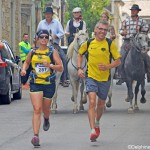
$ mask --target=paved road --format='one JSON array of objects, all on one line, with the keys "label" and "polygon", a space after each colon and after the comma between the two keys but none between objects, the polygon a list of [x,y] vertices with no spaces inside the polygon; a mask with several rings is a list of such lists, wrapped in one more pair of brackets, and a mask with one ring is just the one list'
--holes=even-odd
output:
[{"label": "paved road", "polygon": [[[89,137],[90,130],[88,122],[87,114],[87,110],[88,104],[85,105],[85,111],[77,114],[72,114],[72,109],[73,105],[70,99],[71,95],[71,87],[67,88],[60,87],[58,93],[59,93],[58,102],[58,113],[51,116],[51,127],[49,131],[45,132],[41,129],[40,134],[41,146],[40,150],[120,150],[137,149],[144,150],[150,149],[150,88],[150,84],[147,84],[146,89],[148,91],[146,95],[147,100],[147,104],[140,104],[139,102],[140,111],[136,113],[132,114],[128,114],[127,111],[129,104],[124,101],[126,94],[126,89],[125,85],[121,86],[114,86],[113,91],[113,107],[106,110],[101,121],[101,135],[96,142],[90,142]],[[32,130],[31,120],[32,112],[32,107],[30,101],[29,95],[29,91],[23,91],[23,100],[14,101],[9,105],[0,105],[0,150],[30,150],[34,149],[30,142],[33,135]]]}]

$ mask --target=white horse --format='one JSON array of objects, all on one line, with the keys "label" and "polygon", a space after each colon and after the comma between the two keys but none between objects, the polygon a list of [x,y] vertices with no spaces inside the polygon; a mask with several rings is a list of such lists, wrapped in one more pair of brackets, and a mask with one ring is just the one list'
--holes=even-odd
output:
[{"label": "white horse", "polygon": [[[52,99],[51,109],[52,113],[57,113],[57,102],[56,104],[57,98],[57,93],[60,81],[60,80],[62,73],[63,72],[56,72],[56,87],[54,95]],[[53,42],[52,33],[50,29],[49,34],[49,41],[48,46],[52,46],[51,45],[53,46],[54,43]]]},{"label": "white horse", "polygon": [[[84,90],[85,85],[84,83],[84,79],[80,79],[78,76],[77,69],[77,60],[78,50],[83,43],[88,39],[88,35],[87,31],[79,30],[75,35],[74,41],[71,43],[68,49],[67,53],[67,57],[69,61],[68,62],[68,72],[70,81],[72,88],[72,95],[71,99],[74,103],[73,109],[73,113],[77,113],[78,111],[77,97],[78,97],[79,84],[81,83],[80,90],[81,96],[79,110],[84,110],[84,108],[83,104],[87,102],[86,92]],[[87,61],[85,56],[83,56],[83,59],[82,66],[81,66],[84,71],[86,71]]]},{"label": "white horse", "polygon": [[112,68],[111,71],[111,83],[108,94],[107,98],[108,96],[108,100],[106,104],[106,105],[109,109],[112,105],[112,92],[113,84],[113,80],[115,72],[115,68]]}]

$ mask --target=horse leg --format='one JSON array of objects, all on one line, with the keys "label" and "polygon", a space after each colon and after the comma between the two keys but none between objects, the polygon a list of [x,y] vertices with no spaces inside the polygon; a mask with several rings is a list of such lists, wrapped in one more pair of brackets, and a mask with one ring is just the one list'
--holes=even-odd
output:
[{"label": "horse leg", "polygon": [[52,99],[51,109],[52,113],[55,113],[53,114],[57,113],[57,93],[59,85],[60,79],[62,73],[61,72],[57,72],[56,83],[56,88],[55,93]]},{"label": "horse leg", "polygon": [[141,94],[142,96],[140,100],[141,103],[146,103],[146,98],[144,97],[146,93],[145,86],[145,81],[144,79],[141,85]]},{"label": "horse leg", "polygon": [[133,96],[133,92],[132,81],[126,81],[126,83],[128,91],[128,98],[130,103],[130,107],[128,109],[128,113],[134,113],[132,102]]},{"label": "horse leg", "polygon": [[51,111],[53,114],[57,113],[57,101],[56,103],[57,99],[57,91],[56,91],[52,99],[51,110]]},{"label": "horse leg", "polygon": [[79,109],[81,111],[85,110],[84,109],[83,103],[84,105],[87,101],[86,93],[84,91],[84,86],[85,88],[84,82],[85,81],[81,80],[80,89],[80,94],[81,96]]},{"label": "horse leg", "polygon": [[108,100],[106,104],[106,105],[109,109],[112,105],[111,99],[112,97],[112,92],[113,80],[111,78],[111,83],[108,94]]},{"label": "horse leg", "polygon": [[79,81],[70,79],[70,82],[72,86],[72,91],[74,102],[73,108],[73,112],[74,114],[78,112],[78,106],[77,101],[78,91],[79,85]]},{"label": "horse leg", "polygon": [[112,105],[112,100],[111,102],[112,94],[113,80],[115,72],[116,72],[116,68],[112,68],[111,71],[111,83],[108,94],[108,100],[106,104],[106,105],[109,109]]},{"label": "horse leg", "polygon": [[85,81],[83,79],[81,82],[80,90],[81,96],[81,100],[83,104],[86,104],[87,102],[87,95],[85,91]]},{"label": "horse leg", "polygon": [[137,104],[137,98],[139,90],[140,83],[138,81],[135,88],[135,99],[134,110],[139,110],[139,108]]}]

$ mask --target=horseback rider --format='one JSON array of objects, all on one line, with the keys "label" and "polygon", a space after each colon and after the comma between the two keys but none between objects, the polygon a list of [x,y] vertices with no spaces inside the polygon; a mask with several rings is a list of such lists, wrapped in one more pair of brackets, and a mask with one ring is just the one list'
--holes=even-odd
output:
[{"label": "horseback rider", "polygon": [[50,30],[52,31],[52,35],[54,43],[54,48],[58,50],[59,53],[63,63],[64,70],[61,78],[62,84],[64,87],[68,87],[69,85],[67,81],[67,73],[66,75],[67,69],[67,60],[66,56],[64,52],[59,45],[60,41],[64,36],[64,32],[63,28],[61,24],[58,20],[53,18],[54,12],[53,13],[53,8],[49,6],[47,7],[46,7],[44,12],[45,18],[46,19],[41,20],[38,25],[37,29],[37,33],[40,30],[46,30],[50,31]]},{"label": "horseback rider", "polygon": [[81,8],[77,7],[75,8],[74,8],[72,12],[73,14],[73,19],[71,19],[67,22],[66,31],[65,29],[65,34],[67,37],[68,41],[68,45],[72,44],[71,43],[74,39],[74,34],[75,34],[77,29],[82,30],[86,30],[86,25],[85,21],[82,20]]},{"label": "horseback rider", "polygon": [[[112,40],[114,40],[116,38],[116,34],[115,31],[114,26],[109,23],[109,28],[107,33],[106,37]],[[102,13],[100,17],[100,20],[108,21],[109,22],[110,18],[109,17],[109,13],[106,11],[102,12]]]},{"label": "horseback rider", "polygon": [[[119,81],[115,84],[120,85],[125,81],[124,64],[125,60],[129,50],[130,50],[130,37],[134,36],[137,32],[141,31],[147,33],[149,29],[149,25],[147,24],[145,20],[138,16],[139,11],[141,11],[141,10],[137,4],[133,4],[130,10],[131,10],[131,17],[127,17],[122,23],[121,30],[120,28],[120,33],[123,37],[124,42],[123,43],[121,49],[121,56],[122,54],[121,61],[122,62],[121,64],[118,68],[118,75]],[[146,52],[146,54],[142,56],[144,61],[147,74],[147,81],[150,82],[150,62],[149,57]]]}]

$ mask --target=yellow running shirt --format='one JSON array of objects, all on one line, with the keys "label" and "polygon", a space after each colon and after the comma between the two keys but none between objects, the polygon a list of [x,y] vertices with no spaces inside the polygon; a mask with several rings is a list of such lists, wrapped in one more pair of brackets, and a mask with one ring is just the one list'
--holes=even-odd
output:
[{"label": "yellow running shirt", "polygon": [[45,50],[41,50],[37,49],[35,52],[35,54],[33,54],[31,61],[32,69],[35,74],[37,77],[35,81],[35,83],[40,84],[50,84],[50,82],[49,81],[45,81],[45,78],[51,75],[51,72],[49,67],[45,67],[43,64],[44,61],[46,61],[50,64],[51,63],[50,56],[49,56],[45,54],[49,53],[49,49],[48,48]]},{"label": "yellow running shirt", "polygon": [[[106,65],[110,64],[110,53],[111,52],[113,59],[115,60],[121,57],[121,56],[113,40],[110,47],[110,51],[109,53],[109,47],[108,43],[105,38],[103,41],[98,41],[95,39],[92,41],[91,42],[88,48],[88,57],[87,72],[87,76],[92,78],[98,81],[108,81],[110,74],[110,70],[103,71],[99,70],[98,65],[98,64],[102,63]],[[84,43],[83,43],[79,50],[79,54],[83,55],[87,50],[87,41]]]}]

